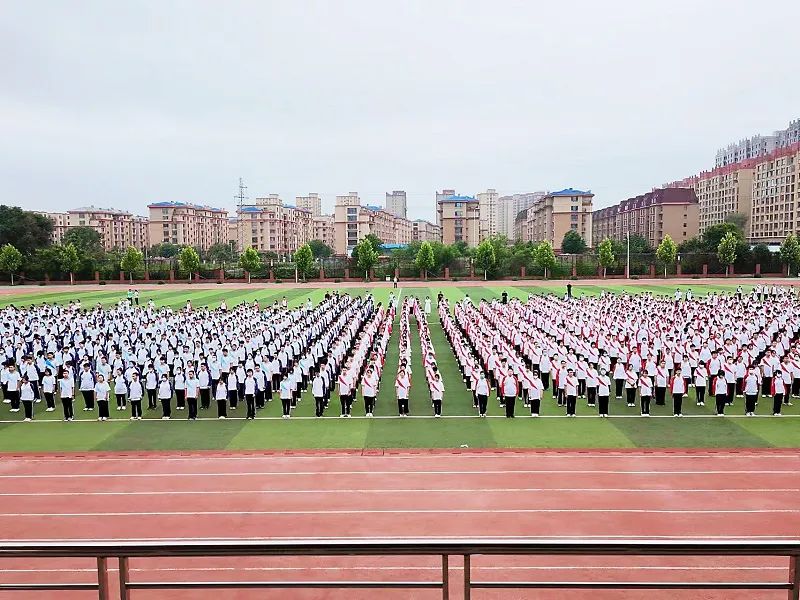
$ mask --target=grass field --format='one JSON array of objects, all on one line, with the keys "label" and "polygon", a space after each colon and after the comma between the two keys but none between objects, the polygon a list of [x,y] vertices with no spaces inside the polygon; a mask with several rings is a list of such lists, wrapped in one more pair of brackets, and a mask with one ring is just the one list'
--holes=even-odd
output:
[{"label": "grass field", "polygon": [[[740,398],[724,420],[713,416],[711,406],[699,407],[690,399],[683,419],[670,418],[671,407],[654,407],[652,419],[641,419],[621,401],[612,401],[612,418],[602,420],[579,401],[578,419],[556,418],[563,413],[546,394],[542,419],[527,418],[520,402],[516,420],[505,420],[497,403],[490,400],[489,419],[474,418],[471,400],[437,319],[429,325],[446,388],[443,419],[433,419],[423,378],[416,377],[411,390],[411,419],[393,419],[396,409],[392,379],[397,363],[397,327],[388,348],[384,380],[378,399],[375,419],[338,419],[338,401],[334,395],[326,418],[313,418],[313,399],[306,393],[290,421],[280,419],[280,402],[271,401],[254,422],[245,421],[243,405],[225,421],[217,421],[214,413],[189,423],[181,411],[173,411],[173,421],[160,421],[160,410],[147,414],[142,422],[130,422],[125,414],[111,410],[112,420],[101,424],[82,411],[82,399],[76,399],[76,422],[60,422],[60,405],[54,413],[45,413],[38,403],[35,423],[21,423],[21,413],[8,413],[9,405],[0,405],[0,451],[160,450],[322,448],[583,447],[597,448],[666,447],[799,447],[800,439],[800,406],[788,407],[785,418],[766,416],[770,409],[763,401],[758,408],[764,418],[743,418]],[[279,288],[266,286],[243,289],[223,288],[196,290],[165,286],[141,293],[143,304],[151,298],[157,304],[181,308],[189,298],[194,307],[217,306],[224,298],[230,307],[242,301],[268,303],[285,296],[292,306],[310,299],[315,303],[324,296],[325,288]],[[498,298],[505,289],[511,296],[526,298],[529,292],[564,294],[564,283],[547,286],[499,286],[492,283],[482,287],[460,287],[450,284],[440,287],[399,289],[402,295],[431,296],[432,300],[440,290],[453,302],[469,293],[473,300]],[[125,295],[125,287],[90,291],[79,289],[22,296],[0,295],[0,307],[45,302],[65,303],[80,298],[85,308],[100,302],[109,306]],[[573,294],[596,294],[602,290],[672,294],[676,285],[610,283],[605,286],[574,285]],[[731,291],[736,285],[687,285],[698,295],[714,290]],[[414,372],[422,373],[416,325],[412,325]],[[390,287],[370,289],[379,302],[388,299]],[[366,293],[365,287],[336,287],[352,294]],[[360,397],[354,408],[354,415],[364,414]]]}]

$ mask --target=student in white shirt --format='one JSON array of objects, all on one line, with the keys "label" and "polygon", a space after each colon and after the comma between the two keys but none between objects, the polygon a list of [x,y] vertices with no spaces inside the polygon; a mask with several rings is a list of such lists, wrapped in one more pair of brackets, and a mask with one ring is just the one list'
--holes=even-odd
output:
[{"label": "student in white shirt", "polygon": [[409,392],[411,381],[410,376],[406,374],[405,370],[401,368],[398,372],[395,382],[396,395],[398,404],[398,411],[400,416],[408,417],[409,411]]},{"label": "student in white shirt", "polygon": [[325,390],[324,379],[321,371],[314,376],[312,383],[312,394],[315,400],[315,413],[316,417],[322,417],[324,413],[325,403]]},{"label": "student in white shirt", "polygon": [[67,369],[63,369],[62,379],[59,379],[59,393],[63,409],[64,421],[72,421],[74,417],[73,407],[75,386],[72,377]]},{"label": "student in white shirt", "polygon": [[142,420],[142,399],[144,395],[144,389],[141,381],[138,372],[134,371],[131,375],[131,377],[128,388],[128,397],[131,407],[131,420]]},{"label": "student in white shirt", "polygon": [[482,369],[479,374],[475,388],[475,392],[478,402],[478,412],[480,417],[486,417],[487,408],[490,391],[489,383],[485,376],[485,374]]},{"label": "student in white shirt", "polygon": [[83,396],[85,405],[84,407],[84,411],[89,411],[94,410],[94,406],[95,398],[94,393],[95,379],[94,374],[91,372],[89,363],[85,363],[79,374],[79,388]]},{"label": "student in white shirt", "polygon": [[641,408],[641,415],[648,417],[650,416],[650,404],[653,391],[652,379],[644,372],[639,375],[640,402]]},{"label": "student in white shirt", "polygon": [[724,410],[727,403],[727,391],[728,393],[727,383],[724,376],[724,372],[720,369],[717,373],[713,380],[713,393],[715,398],[716,408],[716,414],[719,416],[724,416]]},{"label": "student in white shirt", "polygon": [[539,416],[541,403],[544,387],[538,371],[533,371],[530,381],[529,392],[528,391],[531,415],[534,416]]},{"label": "student in white shirt", "polygon": [[46,368],[44,372],[44,376],[42,379],[42,391],[45,398],[47,409],[46,407],[46,412],[51,412],[55,411],[55,400],[54,400],[56,384],[56,380],[50,368]]},{"label": "student in white shirt", "polygon": [[372,365],[369,365],[362,380],[362,393],[364,401],[365,413],[366,417],[372,417],[377,393],[378,378]]},{"label": "student in white shirt", "polygon": [[188,420],[195,420],[197,416],[198,404],[198,398],[200,387],[199,379],[195,375],[194,371],[190,370],[187,375],[185,382],[185,397],[188,408]]},{"label": "student in white shirt", "polygon": [[687,390],[685,380],[682,375],[682,372],[680,368],[676,368],[675,373],[671,381],[670,388],[673,400],[673,412],[675,417],[682,417],[682,403],[683,397]]},{"label": "student in white shirt", "polygon": [[255,397],[257,389],[257,384],[253,374],[253,370],[248,368],[244,382],[244,393],[247,409],[247,413],[246,420],[254,420],[256,415],[256,408]]},{"label": "student in white shirt", "polygon": [[434,412],[434,417],[437,418],[441,417],[442,404],[444,389],[444,384],[441,379],[441,375],[437,372],[434,376],[434,378],[430,383],[431,398],[432,400]]},{"label": "student in white shirt", "polygon": [[114,381],[114,391],[116,402],[116,411],[124,410],[126,406],[127,382],[121,369],[117,369]]},{"label": "student in white shirt", "polygon": [[224,419],[227,417],[227,408],[228,392],[226,383],[224,380],[220,379],[216,385],[215,392],[215,398],[217,405],[218,419]]},{"label": "student in white shirt", "polygon": [[291,405],[293,396],[292,385],[289,377],[287,376],[281,379],[279,387],[283,413],[282,418],[286,419],[290,418]]},{"label": "student in white shirt", "polygon": [[24,409],[24,422],[30,422],[33,418],[33,405],[35,398],[35,394],[34,389],[27,375],[23,375],[20,380],[19,395],[21,401]]},{"label": "student in white shirt", "polygon": [[781,416],[781,410],[784,398],[787,391],[783,380],[781,371],[776,371],[770,386],[770,392],[773,397],[773,416]]},{"label": "student in white shirt", "polygon": [[598,377],[598,412],[601,417],[608,417],[609,405],[609,399],[611,388],[610,379],[605,369],[601,367]]},{"label": "student in white shirt", "polygon": [[94,394],[98,409],[98,421],[107,421],[109,416],[109,403],[110,387],[103,374],[99,373],[94,388]]},{"label": "student in white shirt", "polygon": [[757,369],[753,366],[744,379],[743,385],[743,389],[745,397],[745,416],[754,416],[758,398],[759,384],[759,377]]},{"label": "student in white shirt", "polygon": [[186,378],[181,367],[175,367],[175,372],[173,382],[176,399],[176,410],[184,410],[186,402]]},{"label": "student in white shirt", "polygon": [[171,418],[171,403],[173,391],[166,373],[161,376],[161,378],[157,390],[158,398],[162,406],[162,419],[167,420]]}]

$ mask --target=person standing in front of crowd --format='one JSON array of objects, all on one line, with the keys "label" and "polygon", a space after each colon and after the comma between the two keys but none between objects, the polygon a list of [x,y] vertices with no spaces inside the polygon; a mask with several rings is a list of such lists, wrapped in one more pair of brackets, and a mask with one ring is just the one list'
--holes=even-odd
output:
[{"label": "person standing in front of crowd", "polygon": [[280,380],[279,389],[279,393],[283,412],[282,417],[285,419],[289,419],[291,415],[290,414],[293,395],[292,383],[289,376],[285,376]]},{"label": "person standing in front of crowd", "polygon": [[256,406],[255,397],[258,386],[254,376],[254,372],[251,368],[246,371],[246,376],[244,382],[244,394],[247,410],[247,420],[254,420],[256,415]]},{"label": "person standing in front of crowd", "polygon": [[61,379],[59,379],[59,393],[63,409],[64,421],[71,421],[74,419],[73,404],[74,400],[75,384],[73,379],[68,370],[64,368]]},{"label": "person standing in front of crowd", "polygon": [[84,364],[79,376],[79,388],[84,399],[84,411],[90,411],[94,410],[95,396],[94,397],[95,377],[91,370],[88,362]]},{"label": "person standing in front of crowd", "polygon": [[529,399],[531,416],[538,417],[540,413],[541,401],[544,389],[543,383],[540,377],[539,371],[533,370],[531,380],[530,378]]},{"label": "person standing in front of crowd", "polygon": [[228,394],[227,385],[224,380],[220,379],[218,382],[214,391],[214,395],[217,405],[218,419],[226,419],[227,415],[227,408]]},{"label": "person standing in front of crowd", "polygon": [[566,413],[568,417],[576,417],[576,404],[579,382],[572,368],[568,368],[564,384],[564,390],[566,401]]},{"label": "person standing in front of crowd", "polygon": [[755,416],[756,403],[758,398],[759,383],[759,376],[756,368],[752,367],[744,379],[743,386],[745,398],[745,416]]},{"label": "person standing in front of crowd", "polygon": [[109,417],[109,405],[110,387],[103,374],[102,373],[98,373],[96,382],[94,388],[94,394],[98,409],[98,421],[107,421]]},{"label": "person standing in front of crowd", "polygon": [[398,372],[395,382],[395,387],[398,406],[398,412],[400,416],[407,417],[409,414],[409,391],[411,383],[410,377],[402,367]]},{"label": "person standing in front of crowd", "polygon": [[708,372],[705,365],[701,362],[699,362],[695,370],[695,390],[697,406],[705,406],[705,398],[708,381]]},{"label": "person standing in front of crowd", "polygon": [[670,383],[670,390],[672,395],[673,405],[673,415],[676,417],[682,417],[682,405],[683,397],[686,393],[686,384],[680,368],[676,367],[675,372]]},{"label": "person standing in front of crowd", "polygon": [[138,372],[134,370],[131,374],[128,386],[128,397],[131,407],[131,415],[130,420],[142,420],[142,401],[144,394],[144,389]]},{"label": "person standing in front of crowd", "polygon": [[655,379],[655,404],[658,406],[665,406],[665,401],[666,391],[668,383],[669,373],[666,365],[666,361],[662,359],[656,368]]},{"label": "person standing in front of crowd", "polygon": [[516,378],[511,371],[511,369],[506,369],[506,374],[500,382],[500,388],[502,392],[503,403],[505,407],[506,418],[514,418],[516,398],[519,392],[519,386]]},{"label": "person standing in front of crowd", "polygon": [[787,391],[783,380],[781,371],[775,371],[773,381],[772,379],[770,393],[773,398],[773,416],[781,416],[781,410],[784,398]]},{"label": "person standing in front of crowd", "polygon": [[237,368],[236,364],[231,364],[227,376],[223,375],[221,382],[225,382],[227,389],[229,404],[231,410],[236,410],[238,406],[238,391]]},{"label": "person standing in front of crowd", "polygon": [[194,371],[190,369],[188,372],[185,382],[185,396],[188,409],[188,420],[196,420],[198,408],[198,398],[200,387],[199,379],[195,375]]},{"label": "person standing in front of crowd", "polygon": [[378,378],[374,371],[373,366],[369,365],[366,370],[366,372],[362,379],[362,393],[364,401],[365,416],[372,417],[375,403],[375,399],[377,394]]},{"label": "person standing in front of crowd", "polygon": [[6,369],[5,376],[5,395],[11,407],[9,412],[19,412],[20,408],[20,393],[21,375],[13,362],[9,362]]},{"label": "person standing in front of crowd", "polygon": [[611,384],[610,379],[605,368],[601,368],[598,377],[598,412],[601,417],[608,417],[609,409],[609,399],[611,388]]},{"label": "person standing in front of crowd", "polygon": [[22,375],[19,386],[19,397],[24,410],[24,422],[30,422],[33,418],[33,405],[35,398],[35,394],[33,386],[30,381],[28,375]]},{"label": "person standing in front of crowd", "polygon": [[315,417],[323,417],[325,406],[325,381],[321,368],[315,375],[312,381],[312,394],[315,400]]},{"label": "person standing in front of crowd", "polygon": [[44,370],[44,375],[42,379],[42,390],[46,403],[46,412],[51,412],[55,411],[55,396],[56,380],[50,368],[49,367]]},{"label": "person standing in front of crowd", "polygon": [[145,387],[148,399],[148,410],[155,410],[157,406],[157,399],[158,377],[153,364],[149,363],[145,378]]},{"label": "person standing in front of crowd", "polygon": [[613,373],[613,378],[615,382],[615,398],[618,400],[622,399],[623,389],[627,378],[625,368],[621,361],[618,360],[614,366]]},{"label": "person standing in front of crowd", "polygon": [[630,364],[625,371],[625,380],[626,402],[628,407],[635,407],[636,391],[638,379],[637,373]]},{"label": "person standing in front of crowd", "polygon": [[171,403],[173,392],[168,376],[166,373],[161,376],[161,380],[159,383],[157,391],[158,397],[162,407],[162,420],[169,420],[171,417]]},{"label": "person standing in front of crowd", "polygon": [[715,398],[716,412],[717,416],[724,416],[724,410],[727,403],[727,394],[728,396],[727,382],[725,381],[724,372],[719,370],[713,380],[712,389]]},{"label": "person standing in front of crowd", "polygon": [[204,410],[208,409],[210,406],[211,390],[211,379],[210,374],[204,362],[200,367],[199,372],[196,374],[198,382],[200,399],[200,408]]},{"label": "person standing in front of crowd", "polygon": [[639,377],[639,387],[641,411],[641,416],[650,417],[650,404],[653,392],[653,384],[651,378],[644,372],[642,372]]},{"label": "person standing in front of crowd", "polygon": [[116,403],[116,411],[124,410],[126,406],[127,383],[122,369],[117,368],[114,379],[114,392]]},{"label": "person standing in front of crowd", "polygon": [[441,417],[442,405],[444,389],[444,383],[442,382],[440,373],[436,372],[433,379],[430,383],[430,390],[434,413],[434,417],[437,418]]},{"label": "person standing in front of crowd", "polygon": [[174,382],[174,390],[176,398],[176,410],[184,410],[186,402],[186,378],[181,367],[175,367]]},{"label": "person standing in front of crowd", "polygon": [[488,400],[490,392],[490,388],[489,383],[486,378],[485,373],[481,369],[476,383],[475,392],[478,402],[478,412],[480,417],[486,417],[486,413],[488,404]]}]

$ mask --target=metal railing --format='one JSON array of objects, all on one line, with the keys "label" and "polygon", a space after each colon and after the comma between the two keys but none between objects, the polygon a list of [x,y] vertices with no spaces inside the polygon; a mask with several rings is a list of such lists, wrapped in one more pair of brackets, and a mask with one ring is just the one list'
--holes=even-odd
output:
[{"label": "metal railing", "polygon": [[[789,600],[800,600],[800,539],[792,541],[720,541],[636,540],[546,540],[464,539],[456,541],[423,538],[399,540],[369,540],[347,539],[307,541],[191,541],[148,543],[132,542],[40,543],[12,542],[0,543],[0,560],[10,558],[95,558],[97,562],[97,583],[0,583],[0,591],[97,591],[99,600],[130,600],[131,590],[163,590],[303,588],[308,589],[439,589],[444,600],[451,598],[450,571],[451,557],[463,557],[463,599],[469,600],[474,589],[593,589],[644,590],[785,590]],[[783,557],[788,559],[787,578],[782,581],[708,581],[476,581],[472,579],[472,557],[482,555],[537,556],[712,556]],[[131,581],[129,561],[135,558],[196,557],[243,557],[326,556],[438,556],[441,560],[441,579],[429,581]],[[109,562],[112,558],[118,561],[119,596],[111,595]]]}]

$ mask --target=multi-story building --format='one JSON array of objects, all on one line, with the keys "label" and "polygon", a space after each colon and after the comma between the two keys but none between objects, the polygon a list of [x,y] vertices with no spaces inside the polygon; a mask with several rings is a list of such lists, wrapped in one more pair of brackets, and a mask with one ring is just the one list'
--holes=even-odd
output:
[{"label": "multi-story building", "polygon": [[564,234],[570,230],[577,231],[589,246],[592,242],[592,199],[594,195],[590,192],[568,188],[563,190],[550,193],[532,204],[528,209],[527,215],[528,239],[532,241],[549,241],[555,249],[560,249]]},{"label": "multi-story building", "polygon": [[768,243],[779,244],[791,233],[797,234],[800,230],[800,141],[776,151],[753,166],[752,173],[752,189],[750,218],[748,222],[749,236],[752,243]]},{"label": "multi-story building", "polygon": [[397,190],[386,193],[385,205],[386,211],[399,217],[406,219],[407,217],[407,203],[406,192],[401,190]]},{"label": "multi-story building", "polygon": [[412,230],[411,235],[412,240],[421,242],[426,241],[432,242],[437,241],[441,241],[441,230],[439,226],[429,222],[426,220],[418,219],[411,222]]},{"label": "multi-story building", "polygon": [[498,232],[498,201],[499,195],[495,189],[486,189],[488,190],[477,194],[477,199],[479,203],[480,219],[480,239],[481,241],[497,234]]},{"label": "multi-story building", "polygon": [[442,224],[439,219],[440,214],[438,210],[439,203],[443,200],[453,196],[457,195],[455,189],[443,189],[442,192],[436,192],[437,219],[437,223],[441,231]]},{"label": "multi-story building", "polygon": [[108,251],[114,249],[124,249],[131,246],[139,249],[143,249],[149,246],[148,218],[135,215],[129,212],[92,206],[87,206],[70,210],[65,213],[53,213],[39,212],[53,221],[53,231],[50,237],[54,243],[61,243],[68,230],[75,227],[90,227],[99,233],[104,250]]},{"label": "multi-story building", "polygon": [[32,211],[36,214],[42,215],[50,220],[52,224],[51,238],[51,242],[55,244],[60,244],[62,242],[68,226],[69,217],[68,213],[49,212],[39,211]]},{"label": "multi-story building", "polygon": [[646,239],[651,246],[656,247],[667,234],[678,244],[698,235],[699,203],[694,190],[690,188],[666,188],[655,190],[623,201],[616,205],[594,211],[592,217],[592,245],[596,247],[603,239],[623,240],[628,235],[638,235]]},{"label": "multi-story building", "polygon": [[[716,168],[710,171],[702,172],[698,175],[694,188],[699,202],[699,233],[701,234],[709,227],[723,222],[728,215],[734,213],[739,213],[749,218],[752,204],[753,182],[753,176],[756,159],[751,159],[742,162]],[[744,235],[749,236],[747,230]]]},{"label": "multi-story building", "polygon": [[234,216],[228,218],[228,243],[234,251],[240,252],[244,250],[240,246],[238,228],[238,217]]},{"label": "multi-story building", "polygon": [[757,135],[739,141],[717,151],[716,156],[715,167],[721,167],[751,159],[764,157],[774,151],[779,149],[788,147],[800,141],[800,118],[790,122],[786,129],[775,131],[771,136]]},{"label": "multi-story building", "polygon": [[312,217],[319,217],[321,214],[321,197],[316,193],[310,193],[306,196],[296,196],[296,206],[301,209],[305,209],[311,212]]},{"label": "multi-story building", "polygon": [[249,246],[261,252],[273,252],[282,258],[288,256],[310,240],[313,233],[313,224],[311,210],[290,205],[284,205],[278,194],[271,194],[265,197],[256,198],[254,205],[241,206],[237,210],[237,230],[238,246],[243,248]]},{"label": "multi-story building", "polygon": [[479,202],[475,197],[452,195],[445,197],[441,197],[437,193],[437,222],[440,226],[442,242],[447,245],[457,242],[464,242],[469,246],[476,246],[480,240],[480,213]]},{"label": "multi-story building", "polygon": [[536,201],[544,197],[548,193],[544,191],[530,193],[516,194],[508,196],[502,196],[498,198],[497,207],[498,218],[497,231],[499,234],[507,236],[511,241],[515,241],[523,239],[517,237],[516,219],[520,212],[526,209]]},{"label": "multi-story building", "polygon": [[312,218],[313,235],[311,239],[315,239],[321,241],[332,249],[335,247],[335,234],[334,219],[333,215],[320,215]]},{"label": "multi-story building", "polygon": [[148,205],[149,213],[149,243],[153,245],[164,242],[195,247],[205,250],[218,243],[228,243],[228,215],[226,210],[212,207],[180,202],[159,202]]},{"label": "multi-story building", "polygon": [[525,242],[532,241],[529,235],[528,224],[528,208],[525,208],[517,213],[514,222],[514,230],[513,237],[514,241]]},{"label": "multi-story building", "polygon": [[347,195],[337,196],[334,213],[334,248],[336,253],[350,255],[358,242],[368,235],[373,234],[383,242],[389,244],[406,244],[411,241],[412,231],[411,223],[406,219],[395,215],[389,212],[382,207],[371,205],[362,205],[357,192],[351,192]]}]

